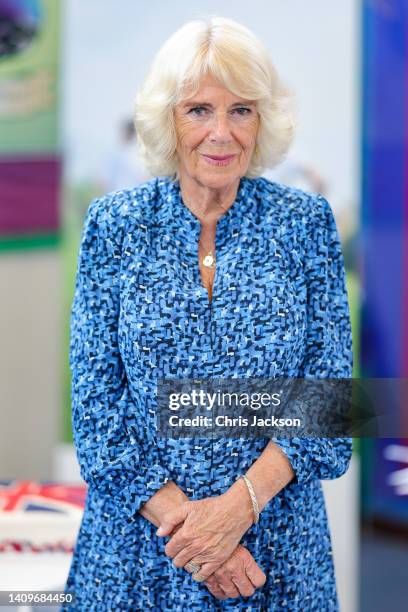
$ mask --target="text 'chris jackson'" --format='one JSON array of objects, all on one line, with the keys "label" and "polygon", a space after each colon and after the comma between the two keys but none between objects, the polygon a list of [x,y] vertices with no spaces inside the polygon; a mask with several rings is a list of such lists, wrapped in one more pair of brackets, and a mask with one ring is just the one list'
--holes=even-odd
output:
[{"label": "text 'chris jackson'", "polygon": [[217,427],[293,427],[301,427],[301,419],[295,418],[277,418],[273,416],[262,418],[255,415],[250,419],[243,417],[230,417],[226,415],[219,415],[214,418],[202,415],[198,415],[192,418],[181,417],[177,415],[171,415],[169,418],[169,425],[173,427],[213,427],[214,424]]}]

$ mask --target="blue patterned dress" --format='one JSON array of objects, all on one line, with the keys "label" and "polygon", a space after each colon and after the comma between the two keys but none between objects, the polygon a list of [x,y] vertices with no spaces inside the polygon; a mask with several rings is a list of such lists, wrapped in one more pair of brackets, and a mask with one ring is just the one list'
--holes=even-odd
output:
[{"label": "blue patterned dress", "polygon": [[341,246],[331,208],[323,197],[262,179],[241,179],[235,202],[218,221],[216,235],[217,268],[211,304],[202,283],[196,255],[201,224],[181,200],[179,183],[159,177],[132,189],[121,190],[96,199],[89,206],[82,233],[71,321],[72,418],[75,445],[83,479],[89,484],[87,501],[65,590],[75,591],[77,603],[65,609],[87,612],[156,610],[192,611],[221,610],[330,612],[338,609],[330,536],[320,480],[340,477],[348,468],[352,447],[350,438],[308,438],[274,439],[287,455],[297,476],[263,509],[259,523],[248,529],[242,541],[268,577],[265,585],[249,598],[216,600],[203,584],[196,583],[184,569],[177,569],[163,552],[167,539],[156,537],[156,527],[138,513],[139,507],[169,480],[176,482],[192,500],[221,494],[258,458],[269,439],[186,438],[174,440],[157,437],[155,402],[158,377],[176,378],[277,377],[350,377],[352,372],[351,334]]}]

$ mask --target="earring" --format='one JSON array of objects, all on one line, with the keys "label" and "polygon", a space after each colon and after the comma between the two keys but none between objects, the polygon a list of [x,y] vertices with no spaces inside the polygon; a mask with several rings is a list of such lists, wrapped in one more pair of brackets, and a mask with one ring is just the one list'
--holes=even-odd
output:
[{"label": "earring", "polygon": [[260,153],[259,148],[259,147],[260,146],[256,145],[255,150],[255,156],[259,157],[257,156],[259,156],[259,151]]}]

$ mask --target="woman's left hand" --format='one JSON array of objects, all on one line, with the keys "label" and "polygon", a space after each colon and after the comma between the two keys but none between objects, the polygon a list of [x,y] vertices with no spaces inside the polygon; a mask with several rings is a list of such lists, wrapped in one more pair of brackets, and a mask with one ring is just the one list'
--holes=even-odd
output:
[{"label": "woman's left hand", "polygon": [[241,480],[237,480],[227,492],[215,497],[206,498],[202,500],[186,501],[178,507],[166,513],[157,532],[158,537],[169,535],[177,524],[183,523],[182,527],[173,535],[165,547],[165,554],[173,559],[173,564],[177,567],[184,567],[190,560],[202,566],[199,572],[192,575],[193,579],[200,582],[207,580],[231,555],[240,541],[243,535],[253,525],[253,513],[252,504],[245,483]]}]

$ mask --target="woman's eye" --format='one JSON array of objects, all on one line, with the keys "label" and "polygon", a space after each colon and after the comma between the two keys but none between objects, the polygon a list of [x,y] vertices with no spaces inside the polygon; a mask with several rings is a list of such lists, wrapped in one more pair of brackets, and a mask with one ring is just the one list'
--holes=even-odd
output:
[{"label": "woman's eye", "polygon": [[204,116],[207,111],[207,109],[203,107],[195,107],[191,109],[190,108],[189,114],[191,114],[198,117]]},{"label": "woman's eye", "polygon": [[238,113],[238,115],[243,116],[248,115],[251,113],[251,109],[244,107],[239,107],[235,109],[234,108],[234,112]]},{"label": "woman's eye", "polygon": [[[207,117],[211,111],[207,108],[202,106],[192,107],[187,113],[195,117],[202,118]],[[251,108],[244,107],[236,107],[238,108],[232,109],[231,114],[237,116],[242,117],[249,116],[252,112]]]}]

